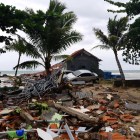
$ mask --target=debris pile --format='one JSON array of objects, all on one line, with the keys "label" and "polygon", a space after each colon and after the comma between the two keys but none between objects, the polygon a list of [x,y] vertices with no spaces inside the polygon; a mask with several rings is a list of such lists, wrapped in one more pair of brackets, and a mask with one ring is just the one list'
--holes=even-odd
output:
[{"label": "debris pile", "polygon": [[[110,88],[103,87],[102,85],[90,83],[82,85],[74,84],[63,80],[60,71],[58,71],[47,80],[43,79],[38,81],[32,81],[28,80],[26,84],[24,89],[19,91],[10,92],[10,94],[1,94],[0,99],[0,139],[10,139],[37,140],[35,139],[42,140],[40,139],[49,140],[108,140],[130,140],[139,139],[140,135],[138,125],[140,120],[138,116],[140,112],[140,105],[136,104],[136,102],[131,101],[122,99],[118,93],[114,90]],[[83,91],[88,88],[90,90]],[[95,93],[100,89],[100,92]]]}]

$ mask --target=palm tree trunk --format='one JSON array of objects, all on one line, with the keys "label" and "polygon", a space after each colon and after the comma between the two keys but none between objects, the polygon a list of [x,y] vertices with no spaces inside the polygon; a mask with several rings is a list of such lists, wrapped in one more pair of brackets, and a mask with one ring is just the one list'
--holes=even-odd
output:
[{"label": "palm tree trunk", "polygon": [[45,61],[45,66],[46,74],[46,78],[49,78],[51,74],[51,71],[49,70],[51,66],[50,62],[48,58],[46,58]]},{"label": "palm tree trunk", "polygon": [[17,66],[15,74],[15,78],[17,75],[17,73],[20,60],[21,54],[19,52],[19,57]]},{"label": "palm tree trunk", "polygon": [[120,63],[118,57],[117,51],[115,50],[114,49],[115,58],[119,69],[119,73],[120,72],[123,85],[124,88],[125,86],[125,77]]}]

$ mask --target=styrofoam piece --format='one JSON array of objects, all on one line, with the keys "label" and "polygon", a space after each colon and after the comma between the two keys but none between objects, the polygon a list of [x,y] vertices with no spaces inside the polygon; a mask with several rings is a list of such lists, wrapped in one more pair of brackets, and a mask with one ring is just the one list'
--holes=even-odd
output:
[{"label": "styrofoam piece", "polygon": [[110,127],[106,127],[106,132],[112,132],[114,130]]},{"label": "styrofoam piece", "polygon": [[53,140],[52,136],[48,133],[38,128],[37,127],[37,132],[39,136],[40,137],[44,140]]},{"label": "styrofoam piece", "polygon": [[80,109],[84,109],[84,106],[80,106]]},{"label": "styrofoam piece", "polygon": [[99,115],[103,113],[103,111],[102,110],[98,110],[95,112]]},{"label": "styrofoam piece", "polygon": [[136,130],[132,127],[129,127],[131,131],[135,132],[134,131]]}]

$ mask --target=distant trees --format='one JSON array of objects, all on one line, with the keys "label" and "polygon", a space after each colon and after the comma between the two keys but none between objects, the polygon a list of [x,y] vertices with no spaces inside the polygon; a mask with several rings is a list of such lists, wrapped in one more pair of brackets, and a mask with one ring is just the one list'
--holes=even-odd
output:
[{"label": "distant trees", "polygon": [[107,36],[99,29],[95,28],[93,29],[96,36],[103,44],[104,45],[99,45],[93,48],[100,47],[102,49],[107,49],[105,50],[112,49],[113,53],[114,53],[117,64],[120,72],[122,81],[124,86],[125,86],[125,77],[120,63],[118,57],[118,51],[120,51],[123,47],[129,40],[127,38],[127,34],[128,36],[130,32],[128,32],[124,34],[124,32],[126,32],[128,28],[128,21],[129,21],[128,17],[124,17],[119,19],[120,20],[115,19],[118,17],[116,16],[115,15],[114,19],[109,19],[107,26],[108,36]]},{"label": "distant trees", "polygon": [[[124,61],[125,61],[131,64],[139,65],[140,59],[140,17],[139,17],[134,21],[135,22],[131,24],[129,30],[130,31],[132,30],[134,31],[130,33],[127,37],[129,39],[129,43],[128,41],[127,44],[124,45],[123,52],[123,56],[125,56]],[[130,0],[130,1],[125,3],[119,2],[115,2],[112,0],[104,0],[107,1],[109,3],[119,7],[123,7],[125,9],[118,10],[114,11],[116,10],[108,10],[108,12],[119,13],[126,12],[127,14],[130,18],[130,20],[134,18],[134,16],[139,15],[140,13],[140,0]],[[138,30],[134,30],[132,29],[136,29]]]}]

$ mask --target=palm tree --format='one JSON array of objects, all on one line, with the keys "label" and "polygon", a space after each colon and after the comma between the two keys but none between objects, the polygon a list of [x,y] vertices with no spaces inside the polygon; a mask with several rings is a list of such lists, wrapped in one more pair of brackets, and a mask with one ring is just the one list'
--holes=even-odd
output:
[{"label": "palm tree", "polygon": [[113,50],[117,64],[121,75],[122,83],[123,81],[123,86],[125,86],[125,77],[120,63],[118,58],[118,54],[117,54],[120,49],[121,51],[124,47],[129,41],[127,38],[127,35],[131,32],[123,33],[127,31],[128,23],[129,20],[128,17],[124,17],[119,19],[120,20],[116,20],[117,15],[116,17],[115,15],[115,17],[112,21],[112,19],[109,19],[107,26],[108,36],[107,36],[99,29],[95,28],[93,29],[96,36],[103,44],[104,45],[99,45],[93,48],[100,47],[100,49],[107,49],[105,50],[111,49]]},{"label": "palm tree", "polygon": [[18,52],[19,56],[17,65],[15,73],[15,76],[17,76],[17,72],[19,67],[19,63],[20,61],[21,55],[26,54],[28,56],[30,56],[36,58],[36,55],[34,55],[35,53],[35,51],[33,55],[32,51],[34,50],[30,47],[31,48],[27,48],[26,44],[22,38],[18,37],[18,40],[15,39],[10,45],[8,45],[4,46],[5,49],[9,51],[14,51]]},{"label": "palm tree", "polygon": [[28,68],[37,67],[38,65],[42,65],[45,69],[47,74],[51,65],[50,63],[53,58],[58,60],[59,59],[70,58],[69,56],[65,55],[57,55],[60,54],[69,47],[73,44],[77,42],[82,40],[82,35],[74,30],[72,30],[72,26],[76,21],[77,20],[76,16],[73,12],[69,12],[63,13],[66,8],[66,6],[58,1],[59,0],[50,0],[50,2],[49,9],[48,9],[45,14],[43,11],[37,11],[37,13],[36,13],[31,9],[26,9],[31,18],[24,25],[25,30],[24,31],[27,35],[28,38],[30,42],[25,41],[27,46],[30,48],[31,45],[34,50],[33,52],[37,52],[35,57],[41,58],[43,63],[39,63],[38,61],[31,60],[33,61],[28,61],[24,62],[19,65],[20,68]]}]

